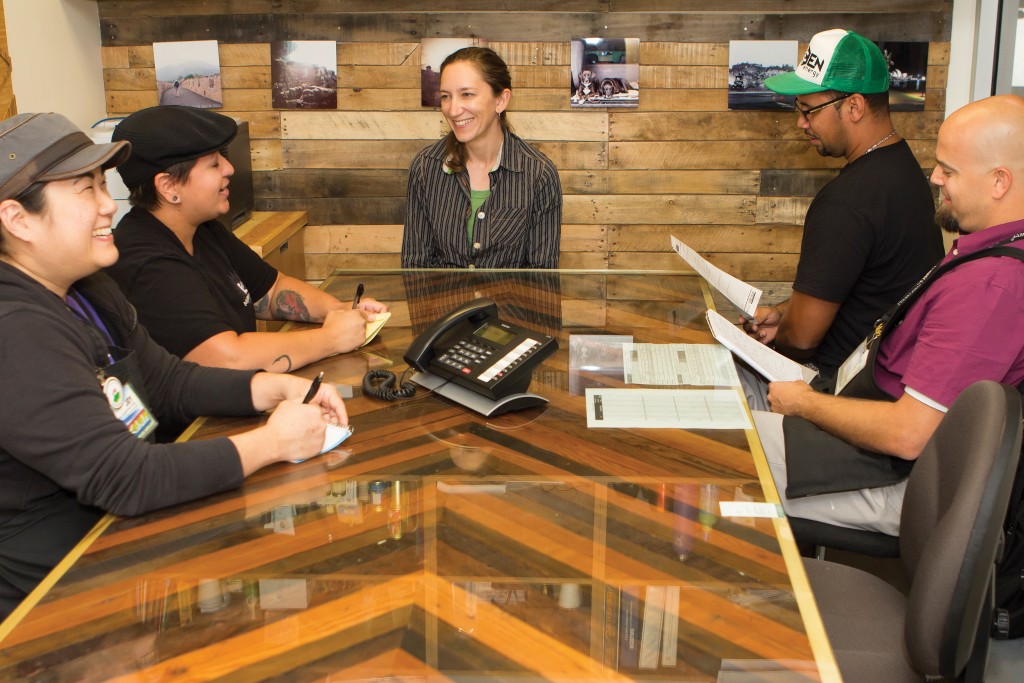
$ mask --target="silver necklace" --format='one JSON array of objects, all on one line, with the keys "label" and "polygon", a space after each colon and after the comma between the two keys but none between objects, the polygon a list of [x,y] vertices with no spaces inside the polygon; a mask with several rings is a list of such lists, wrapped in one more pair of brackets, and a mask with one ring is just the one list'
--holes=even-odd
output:
[{"label": "silver necklace", "polygon": [[862,156],[870,153],[895,135],[896,135],[896,129],[893,129],[890,133],[878,141],[866,150],[862,155]]}]

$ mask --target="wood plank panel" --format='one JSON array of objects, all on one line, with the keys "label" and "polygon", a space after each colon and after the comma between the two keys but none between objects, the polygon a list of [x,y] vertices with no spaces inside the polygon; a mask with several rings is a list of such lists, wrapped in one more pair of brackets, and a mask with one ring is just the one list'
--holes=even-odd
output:
[{"label": "wood plank panel", "polygon": [[101,47],[101,62],[104,69],[125,69],[129,68],[129,51],[127,47]]},{"label": "wood plank panel", "polygon": [[271,198],[290,197],[309,197],[313,198],[348,197],[405,196],[408,173],[406,169],[310,169],[303,168],[254,173],[254,189],[259,196]]},{"label": "wood plank panel", "polygon": [[105,68],[103,71],[105,91],[109,92],[114,91],[126,91],[151,89],[155,92],[156,88],[155,68]]},{"label": "wood plank panel", "polygon": [[0,2],[0,118],[4,119],[14,115],[17,111],[12,81],[12,66],[7,44],[7,33],[2,4]]},{"label": "wood plank panel", "polygon": [[[602,270],[610,268],[609,259],[606,252],[571,252],[560,254],[559,267],[565,269],[590,269]],[[588,320],[593,321],[593,317]]]},{"label": "wood plank panel", "polygon": [[[428,109],[424,111],[387,113],[375,112],[362,113],[352,112],[282,112],[282,138],[288,140],[308,139],[339,140],[396,140],[411,139],[424,140],[435,139],[447,133],[448,127],[441,114]],[[608,116],[603,112],[561,113],[531,113],[521,112],[510,118],[519,135],[530,140],[605,141],[608,137]]]},{"label": "wood plank panel", "polygon": [[513,42],[493,41],[488,44],[509,66],[540,65],[569,65],[571,60],[569,41],[549,42]]},{"label": "wood plank panel", "polygon": [[[795,275],[798,256],[787,254],[774,254],[766,255],[739,253],[715,253],[704,255],[707,260],[734,276],[747,281],[759,280],[792,282]],[[639,252],[623,252],[609,251],[609,267],[615,269],[663,270],[689,271],[688,266],[672,251],[663,254]]]},{"label": "wood plank panel", "polygon": [[421,98],[420,88],[392,89],[379,89],[345,88],[339,87],[337,91],[337,110],[372,111],[406,111],[420,108]]},{"label": "wood plank panel", "polygon": [[158,0],[102,0],[99,4],[101,17],[129,17],[141,14],[152,16],[204,16],[214,14],[268,13],[274,11],[275,0],[222,0],[211,2],[204,0],[179,0],[169,3]]},{"label": "wood plank panel", "polygon": [[731,171],[664,171],[654,174],[644,171],[628,171],[619,170],[598,172],[578,171],[560,171],[560,177],[564,194],[699,194],[757,194],[761,185],[758,171],[753,170]]},{"label": "wood plank panel", "polygon": [[218,110],[224,114],[249,122],[249,131],[250,139],[280,139],[280,113],[276,111],[240,111]]},{"label": "wood plank panel", "polygon": [[[304,243],[306,254],[319,253],[387,253],[400,251],[403,228],[402,224],[378,225],[336,225],[308,226],[305,232]],[[563,224],[561,232],[561,252],[606,252],[609,246],[608,237],[608,229],[613,226],[602,226],[590,224]]]},{"label": "wood plank panel", "polygon": [[843,165],[841,160],[820,157],[805,141],[730,141],[688,142],[665,141],[661,142],[609,142],[609,167],[615,169],[691,169],[710,168],[733,169],[757,169],[768,167],[806,168],[837,167]]},{"label": "wood plank panel", "polygon": [[727,93],[726,89],[664,89],[654,88],[648,89],[641,83],[642,90],[640,96],[639,111],[728,111]]},{"label": "wood plank panel", "polygon": [[663,195],[651,196],[629,195],[596,195],[586,196],[571,195],[563,197],[563,221],[569,223],[646,223],[655,215],[661,223],[701,224],[706,223],[754,223],[756,204],[754,197],[729,195]]},{"label": "wood plank panel", "polygon": [[133,45],[128,47],[129,67],[154,67],[154,52],[151,44],[145,45]]},{"label": "wood plank panel", "polygon": [[564,88],[568,90],[571,84],[568,67],[564,65],[547,66],[543,65],[540,66],[510,66],[509,70],[514,88]]},{"label": "wood plank panel", "polygon": [[350,254],[341,253],[329,254],[307,254],[305,263],[306,267],[307,278],[314,280],[321,280],[327,278],[337,269],[361,269],[372,268],[384,270],[401,268],[400,253]]},{"label": "wood plank panel", "polygon": [[724,112],[696,112],[628,113],[613,112],[610,116],[609,129],[609,139],[613,141],[716,140],[769,140],[782,139],[805,140],[806,136],[797,126],[797,117],[791,112],[728,111]]},{"label": "wood plank panel", "polygon": [[[488,12],[501,14],[513,13],[562,11],[581,12],[608,11],[610,0],[517,0],[513,2],[496,3],[492,0],[436,0],[427,6],[420,0],[388,0],[387,8],[391,11],[436,13],[445,12]],[[293,11],[316,12],[327,12],[338,11],[339,3],[335,0],[277,0]],[[344,7],[345,11],[358,12],[379,12],[382,6],[378,0],[346,0]]]},{"label": "wood plank panel", "polygon": [[266,66],[270,65],[270,43],[257,43],[225,44],[221,43],[218,48],[221,67]]},{"label": "wood plank panel", "polygon": [[270,66],[227,66],[222,64],[221,72],[222,76],[222,85],[225,90],[234,89],[269,89],[271,85],[271,75]]},{"label": "wood plank panel", "polygon": [[280,143],[282,165],[286,168],[346,168],[407,169],[414,155],[428,144],[428,140],[346,141],[329,141],[287,140]]},{"label": "wood plank panel", "polygon": [[[935,3],[928,0],[830,0],[827,4],[814,0],[787,0],[783,3],[773,0],[744,0],[742,10],[750,12],[817,12],[823,14],[830,14],[840,12],[861,12],[882,13],[896,11],[934,11]],[[699,12],[722,11],[723,5],[715,0],[611,0],[610,11],[656,12]]]},{"label": "wood plank panel", "polygon": [[607,161],[608,157],[607,144],[603,142],[530,142],[533,146],[547,156],[555,165],[559,169],[581,169],[585,170],[608,169]]},{"label": "wood plank panel", "polygon": [[570,100],[571,92],[567,87],[549,88],[521,88],[513,82],[513,92],[508,111],[512,112],[523,111],[571,111]]},{"label": "wood plank panel", "polygon": [[399,66],[408,63],[419,64],[418,57],[420,46],[418,42],[380,42],[338,43],[337,47],[338,65],[360,65]]},{"label": "wood plank panel", "polygon": [[404,196],[386,197],[319,198],[264,198],[257,201],[256,210],[265,211],[295,211],[300,210],[308,212],[310,224],[318,225],[348,222],[354,224],[391,224],[404,222],[406,201]]},{"label": "wood plank panel", "polygon": [[420,88],[420,80],[419,65],[406,63],[399,66],[375,66],[339,64],[338,73],[338,88]]},{"label": "wood plank panel", "polygon": [[106,91],[106,108],[108,116],[126,115],[147,107],[155,106],[159,103],[155,88],[148,91]]},{"label": "wood plank panel", "polygon": [[253,171],[265,171],[274,170],[282,168],[284,164],[281,143],[279,140],[274,139],[272,140],[251,140],[250,145]]},{"label": "wood plank panel", "polygon": [[314,254],[387,253],[400,253],[403,229],[403,224],[388,224],[386,225],[336,225],[308,226],[305,233],[305,251],[307,255]]},{"label": "wood plank panel", "polygon": [[[919,12],[888,12],[883,14],[857,13],[833,13],[828,15],[829,25],[842,27],[870,37],[875,41],[949,41],[951,26],[948,13],[940,4],[934,4],[931,11]],[[822,17],[816,12],[777,15],[770,23],[772,28],[766,30],[763,38],[769,40],[796,38],[806,40],[822,29]]]},{"label": "wood plank panel", "polygon": [[674,236],[701,254],[711,252],[743,252],[756,243],[761,253],[799,253],[803,227],[788,225],[760,225],[611,225],[609,232],[609,249],[618,252],[671,252],[670,236]]},{"label": "wood plank panel", "polygon": [[649,89],[673,89],[726,88],[728,84],[728,68],[724,66],[674,66],[656,65],[652,66],[640,65],[640,87],[645,91]]},{"label": "wood plank panel", "polygon": [[640,49],[640,63],[646,65],[663,65],[674,66],[685,65],[722,66],[729,67],[729,43],[692,42],[688,43],[672,42],[648,42],[641,42]]},{"label": "wood plank panel", "polygon": [[273,110],[271,104],[271,94],[269,89],[260,88],[256,89],[246,89],[237,88],[223,90],[223,97],[224,109],[240,111],[262,111]]},{"label": "wood plank panel", "polygon": [[823,186],[837,175],[838,170],[794,170],[766,169],[761,171],[761,181],[759,193],[762,197],[777,197],[796,196],[813,197]]},{"label": "wood plank panel", "polygon": [[797,225],[802,225],[812,199],[811,197],[758,197],[757,202],[757,223],[779,223]]}]

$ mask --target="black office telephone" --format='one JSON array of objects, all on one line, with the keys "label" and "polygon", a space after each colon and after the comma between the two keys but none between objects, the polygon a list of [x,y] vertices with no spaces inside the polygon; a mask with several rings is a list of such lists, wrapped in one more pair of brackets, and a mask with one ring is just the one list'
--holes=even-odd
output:
[{"label": "black office telephone", "polygon": [[429,373],[456,383],[492,400],[498,400],[510,395],[526,392],[531,381],[533,369],[558,349],[557,340],[549,335],[536,332],[499,320],[496,302],[489,299],[477,299],[455,309],[437,321],[411,344],[404,357],[405,361],[418,371]]}]

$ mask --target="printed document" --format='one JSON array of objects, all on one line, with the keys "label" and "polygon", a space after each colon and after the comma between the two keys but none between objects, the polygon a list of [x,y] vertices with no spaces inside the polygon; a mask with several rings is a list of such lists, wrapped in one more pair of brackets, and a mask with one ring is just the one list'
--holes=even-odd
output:
[{"label": "printed document", "polygon": [[739,386],[739,380],[731,355],[728,350],[717,344],[669,344],[627,343],[623,345],[624,380],[627,384],[721,386]]},{"label": "printed document", "polygon": [[694,429],[752,429],[741,393],[733,389],[692,390],[586,388],[587,428],[671,428]]},{"label": "printed document", "polygon": [[762,291],[726,273],[703,258],[696,252],[672,235],[671,242],[673,250],[714,288],[720,292],[742,312],[747,318],[753,319]]},{"label": "printed document", "polygon": [[817,372],[791,360],[765,345],[751,338],[740,329],[715,311],[708,310],[705,315],[714,338],[746,362],[769,381],[789,381],[802,380],[809,383],[817,374]]}]

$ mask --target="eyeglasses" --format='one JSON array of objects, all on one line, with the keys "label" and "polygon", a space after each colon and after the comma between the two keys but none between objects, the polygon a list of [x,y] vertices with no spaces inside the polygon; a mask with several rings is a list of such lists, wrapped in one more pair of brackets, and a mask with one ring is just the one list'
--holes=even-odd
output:
[{"label": "eyeglasses", "polygon": [[853,93],[848,93],[824,103],[805,109],[799,106],[799,103],[795,103],[795,107],[801,116],[809,120],[812,115],[824,108],[842,101],[852,96]]}]

